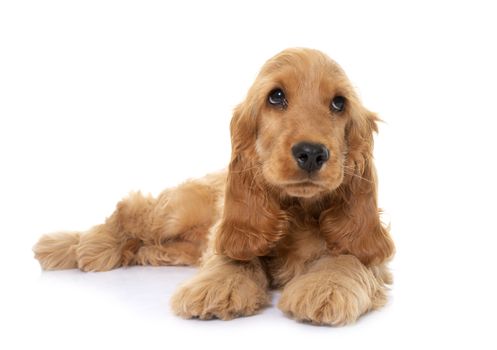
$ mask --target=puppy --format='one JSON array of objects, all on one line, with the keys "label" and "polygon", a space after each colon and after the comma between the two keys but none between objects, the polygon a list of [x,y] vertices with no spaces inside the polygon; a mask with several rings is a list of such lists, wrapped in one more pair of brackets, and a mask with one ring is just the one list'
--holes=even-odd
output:
[{"label": "puppy", "polygon": [[394,245],[387,230],[380,221],[373,156],[373,133],[377,131],[378,117],[363,106],[343,70],[322,52],[308,49],[287,49],[265,63],[243,102],[235,110],[231,123],[232,155],[228,170],[184,183],[175,188],[167,189],[156,198],[136,193],[118,203],[116,210],[105,222],[85,232],[59,233],[43,236],[33,249],[44,270],[78,268],[84,271],[104,271],[128,265],[200,265],[198,274],[181,286],[172,298],[172,307],[175,313],[183,317],[228,319],[255,314],[270,302],[270,290],[276,288],[283,290],[278,305],[284,313],[298,320],[327,325],[342,325],[354,322],[363,314],[384,305],[387,299],[387,286],[392,281],[386,265],[394,253]]}]

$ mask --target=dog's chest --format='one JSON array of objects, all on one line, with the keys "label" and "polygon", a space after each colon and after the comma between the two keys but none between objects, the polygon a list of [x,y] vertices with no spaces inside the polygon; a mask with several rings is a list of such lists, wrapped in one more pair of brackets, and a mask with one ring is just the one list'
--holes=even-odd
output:
[{"label": "dog's chest", "polygon": [[304,272],[309,264],[328,252],[325,240],[321,237],[317,223],[313,224],[307,222],[304,224],[297,222],[290,225],[289,232],[263,260],[267,268],[267,271],[272,282],[273,287],[277,288],[283,286],[294,277]]}]

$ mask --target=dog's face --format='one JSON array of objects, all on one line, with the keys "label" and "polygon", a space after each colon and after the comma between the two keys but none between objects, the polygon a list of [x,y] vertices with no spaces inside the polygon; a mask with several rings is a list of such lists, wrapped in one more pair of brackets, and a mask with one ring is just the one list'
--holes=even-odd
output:
[{"label": "dog's face", "polygon": [[256,131],[255,148],[262,175],[267,183],[290,196],[310,198],[337,188],[342,182],[347,168],[346,161],[348,149],[348,132],[353,116],[361,113],[357,98],[346,76],[339,66],[322,53],[311,50],[287,50],[266,63],[251,91],[258,103],[256,119]]},{"label": "dog's face", "polygon": [[[373,134],[377,129],[377,117],[362,106],[345,74],[338,65],[321,52],[307,49],[288,49],[277,55],[266,63],[249,91],[246,100],[236,108],[231,124],[232,152],[227,181],[223,216],[216,238],[216,251],[234,259],[247,260],[268,254],[277,242],[288,233],[294,213],[287,211],[288,204],[304,206],[318,216],[319,227],[330,251],[336,254],[353,254],[365,264],[381,262],[393,254],[393,245],[379,219],[376,198],[376,180],[372,156]],[[287,201],[287,196],[306,200]]]}]

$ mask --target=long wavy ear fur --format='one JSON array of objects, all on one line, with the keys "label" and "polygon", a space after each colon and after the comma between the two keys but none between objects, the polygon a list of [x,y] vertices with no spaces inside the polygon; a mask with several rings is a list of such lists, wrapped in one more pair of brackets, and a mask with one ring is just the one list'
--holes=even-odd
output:
[{"label": "long wavy ear fur", "polygon": [[279,201],[276,193],[271,193],[270,189],[265,185],[263,178],[259,174],[259,166],[255,149],[255,144],[257,128],[257,110],[249,108],[254,108],[254,104],[245,102],[236,108],[231,124],[232,150],[232,155],[228,174],[223,217],[216,236],[216,249],[218,253],[237,260],[249,260],[257,256],[265,256],[287,230],[287,218],[285,212],[280,209]]},{"label": "long wavy ear fur", "polygon": [[377,199],[376,176],[372,157],[373,141],[373,132],[377,131],[376,123],[379,119],[372,113],[367,111],[359,118],[353,119],[348,126],[347,133],[348,152],[346,166],[345,178],[343,183],[336,191],[330,207],[320,215],[320,226],[321,232],[325,237],[329,249],[335,254],[352,254],[358,258],[366,265],[377,265],[389,259],[394,253],[395,248],[388,231],[380,221]]}]

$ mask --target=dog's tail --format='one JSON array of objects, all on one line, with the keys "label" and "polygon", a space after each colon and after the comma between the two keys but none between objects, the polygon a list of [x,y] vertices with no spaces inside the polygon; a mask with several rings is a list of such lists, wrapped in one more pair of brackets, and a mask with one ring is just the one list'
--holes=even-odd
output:
[{"label": "dog's tail", "polygon": [[60,233],[49,234],[42,236],[35,246],[33,247],[33,251],[41,266],[44,270],[67,269],[77,268],[78,266],[76,253],[76,249],[80,241],[81,233],[77,232],[64,232]]}]

